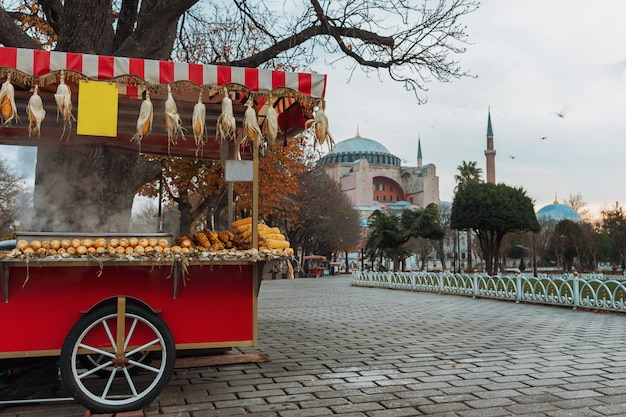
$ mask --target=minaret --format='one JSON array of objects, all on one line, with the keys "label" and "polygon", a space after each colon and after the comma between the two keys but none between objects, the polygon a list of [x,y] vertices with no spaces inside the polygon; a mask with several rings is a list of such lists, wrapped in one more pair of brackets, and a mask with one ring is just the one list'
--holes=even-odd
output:
[{"label": "minaret", "polygon": [[420,168],[422,167],[422,157],[421,142],[419,134],[418,135],[418,142],[417,161],[417,167]]},{"label": "minaret", "polygon": [[487,148],[484,152],[486,157],[486,183],[495,183],[495,158],[496,152],[494,148],[492,127],[490,115],[490,108],[488,111],[487,142]]}]

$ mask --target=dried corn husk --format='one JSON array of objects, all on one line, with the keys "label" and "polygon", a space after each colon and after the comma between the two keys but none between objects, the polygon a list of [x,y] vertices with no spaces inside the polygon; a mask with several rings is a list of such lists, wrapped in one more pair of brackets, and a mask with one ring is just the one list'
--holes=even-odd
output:
[{"label": "dried corn husk", "polygon": [[261,146],[263,135],[260,128],[258,124],[257,116],[250,99],[246,104],[247,109],[244,113],[243,126],[243,144],[246,145],[250,143],[257,147]]},{"label": "dried corn husk", "polygon": [[72,120],[76,120],[72,114],[71,90],[64,82],[65,77],[64,72],[61,72],[60,81],[54,96],[57,107],[57,123],[60,114],[63,120],[63,131],[61,136],[61,140],[63,138],[67,129],[71,129],[72,125]]},{"label": "dried corn husk", "polygon": [[236,141],[236,121],[233,112],[233,108],[232,101],[229,96],[226,88],[223,89],[224,95],[221,104],[221,112],[218,118],[216,128],[216,139],[220,141],[226,140],[231,141]]},{"label": "dried corn husk", "polygon": [[168,136],[168,154],[170,149],[170,145],[172,144],[176,145],[179,134],[183,140],[185,139],[184,134],[184,129],[182,126],[182,120],[177,110],[177,106],[171,92],[171,86],[168,84],[167,89],[168,94],[165,103],[165,116],[166,128]]},{"label": "dried corn husk", "polygon": [[30,98],[27,105],[26,109],[29,119],[29,125],[28,127],[29,137],[35,135],[40,138],[41,124],[45,118],[46,111],[43,107],[42,100],[38,93],[38,87],[36,84],[34,87],[33,94]]},{"label": "dried corn husk", "polygon": [[272,98],[270,95],[268,102],[268,108],[266,113],[266,117],[265,121],[263,125],[263,132],[268,140],[269,142],[273,144],[277,137],[279,131],[278,120],[278,114],[272,103]]},{"label": "dried corn husk", "polygon": [[315,143],[321,145],[327,142],[330,149],[334,146],[334,141],[331,136],[329,132],[329,128],[328,119],[324,111],[324,107],[322,106],[316,111],[315,118],[307,121],[304,128],[312,130],[315,138]]},{"label": "dried corn husk", "polygon": [[193,133],[196,145],[196,158],[198,157],[198,153],[202,151],[203,148],[207,141],[206,134],[206,107],[202,101],[202,91],[199,95],[198,102],[194,106],[192,117],[192,121]]},{"label": "dried corn husk", "polygon": [[2,85],[0,89],[0,111],[3,121],[3,125],[9,125],[14,120],[18,123],[20,122],[15,101],[15,94],[13,85],[11,83],[11,76],[7,74],[7,79]]},{"label": "dried corn husk", "polygon": [[140,111],[137,122],[136,127],[136,131],[135,135],[131,138],[131,142],[138,143],[140,150],[142,139],[150,134],[152,128],[153,118],[153,105],[150,99],[149,91],[146,91],[146,95],[140,107]]}]

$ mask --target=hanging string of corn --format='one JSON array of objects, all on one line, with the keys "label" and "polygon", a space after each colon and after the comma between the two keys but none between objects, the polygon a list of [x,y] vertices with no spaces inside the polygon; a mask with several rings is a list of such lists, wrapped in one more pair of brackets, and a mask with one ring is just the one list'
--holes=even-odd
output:
[{"label": "hanging string of corn", "polygon": [[334,141],[329,131],[329,126],[328,119],[324,111],[325,104],[323,102],[315,113],[315,118],[308,120],[305,124],[305,128],[309,130],[313,133],[315,140],[314,145],[314,149],[316,144],[322,145],[326,142],[331,150],[334,145]]},{"label": "hanging string of corn", "polygon": [[263,135],[260,128],[258,124],[257,116],[252,103],[252,99],[249,99],[246,104],[246,109],[244,113],[243,124],[243,144],[245,145],[252,144],[258,148],[262,143]]},{"label": "hanging string of corn", "polygon": [[236,138],[236,122],[233,111],[232,101],[228,95],[228,91],[225,87],[223,90],[224,96],[221,102],[221,112],[217,119],[216,132],[216,140],[219,141],[227,140],[235,142]]},{"label": "hanging string of corn", "polygon": [[40,138],[41,128],[41,124],[45,118],[46,111],[43,107],[43,103],[41,98],[38,93],[39,85],[35,85],[33,90],[33,94],[30,98],[26,108],[28,116],[29,122],[28,130],[30,138],[34,135]]},{"label": "hanging string of corn", "polygon": [[271,94],[268,99],[268,106],[266,114],[266,118],[263,127],[263,132],[269,143],[273,144],[277,137],[279,131],[278,120],[278,114],[276,110],[273,105],[273,99]]},{"label": "hanging string of corn", "polygon": [[178,135],[185,141],[184,132],[185,130],[182,126],[182,120],[178,112],[176,103],[171,92],[171,86],[167,85],[167,98],[165,102],[165,121],[168,138],[168,155],[170,152],[170,145],[177,145]]},{"label": "hanging string of corn", "polygon": [[0,92],[0,112],[2,116],[3,125],[9,125],[14,119],[17,123],[21,123],[19,117],[17,113],[17,107],[15,103],[15,95],[14,88],[11,82],[11,74],[7,74],[7,79],[2,85]]},{"label": "hanging string of corn", "polygon": [[59,119],[59,113],[62,117],[63,121],[63,131],[60,140],[64,137],[67,130],[71,129],[72,125],[72,120],[76,120],[72,113],[71,91],[69,87],[65,82],[65,74],[62,70],[58,87],[54,96],[57,107],[57,123]]},{"label": "hanging string of corn", "polygon": [[198,159],[198,154],[202,152],[203,148],[207,141],[206,122],[206,107],[202,100],[202,91],[201,91],[198,98],[198,102],[194,106],[192,116],[192,122],[194,138],[196,146],[196,150],[195,155]]},{"label": "hanging string of corn", "polygon": [[136,132],[131,139],[131,142],[137,143],[139,146],[139,150],[141,153],[141,144],[142,140],[150,134],[152,129],[153,117],[153,105],[151,101],[149,92],[146,89],[145,94],[145,98],[142,102],[136,126]]}]

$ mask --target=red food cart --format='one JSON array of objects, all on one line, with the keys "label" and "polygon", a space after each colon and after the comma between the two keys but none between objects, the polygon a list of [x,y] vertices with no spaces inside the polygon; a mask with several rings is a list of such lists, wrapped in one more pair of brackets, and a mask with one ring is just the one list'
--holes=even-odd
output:
[{"label": "red food cart", "polygon": [[326,257],[321,255],[308,255],[303,257],[305,263],[305,267],[306,271],[308,277],[319,277],[324,275],[324,273],[328,266]]},{"label": "red food cart", "polygon": [[[241,149],[243,159],[252,159],[254,163],[253,194],[253,249],[203,253],[193,256],[174,255],[161,258],[103,256],[80,256],[66,258],[0,257],[0,320],[3,326],[0,341],[0,371],[4,362],[18,358],[57,357],[63,382],[71,396],[82,405],[95,412],[110,413],[138,409],[152,402],[169,382],[177,350],[248,346],[257,343],[257,298],[262,275],[287,257],[283,253],[264,253],[258,249],[255,229],[257,222],[257,149]],[[201,89],[210,97],[207,101],[207,126],[210,138],[215,138],[215,122],[220,110],[219,95],[225,87],[233,94],[235,115],[240,121],[244,110],[243,102],[251,95],[255,95],[260,122],[269,105],[276,109],[280,128],[286,137],[303,129],[305,121],[313,117],[313,107],[323,100],[326,77],[322,75],[203,65],[0,47],[0,83],[8,80],[15,85],[14,99],[20,112],[24,109],[36,84],[48,115],[41,123],[41,138],[29,135],[26,124],[11,123],[0,128],[0,144],[37,146],[43,143],[58,142],[64,128],[63,121],[57,121],[54,94],[62,74],[73,74],[64,80],[71,83],[72,94],[79,90],[78,80],[115,82],[119,90],[119,113],[116,137],[78,135],[74,129],[63,138],[63,145],[75,146],[82,144],[137,148],[129,139],[135,134],[142,90],[150,90],[155,108],[164,103],[164,86],[186,83],[177,96],[179,112],[189,115]],[[180,141],[175,147],[168,143],[164,120],[158,118],[156,110],[152,132],[141,144],[141,152],[197,157],[194,140]],[[113,238],[114,234],[102,233],[25,233],[16,239]],[[202,152],[202,158],[219,159],[219,143],[209,139]],[[170,235],[153,234],[148,237],[171,239]]]}]

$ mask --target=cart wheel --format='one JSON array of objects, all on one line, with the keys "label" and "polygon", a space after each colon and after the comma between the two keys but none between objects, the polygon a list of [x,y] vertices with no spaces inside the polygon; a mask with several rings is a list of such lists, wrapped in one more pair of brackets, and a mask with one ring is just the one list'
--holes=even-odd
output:
[{"label": "cart wheel", "polygon": [[[119,321],[116,305],[108,305],[97,309],[80,319],[68,334],[62,348],[59,365],[64,383],[71,396],[88,410],[97,413],[114,413],[139,409],[151,403],[165,387],[169,381],[175,361],[175,349],[172,335],[164,321],[154,313],[130,303],[126,308],[123,324],[123,352],[116,354]],[[85,370],[81,364],[83,355],[100,355],[109,360],[101,360],[98,365]],[[136,359],[145,352],[153,356],[155,366]],[[130,366],[137,368],[137,372],[130,373]],[[97,373],[108,375],[104,378],[96,376]]]}]

